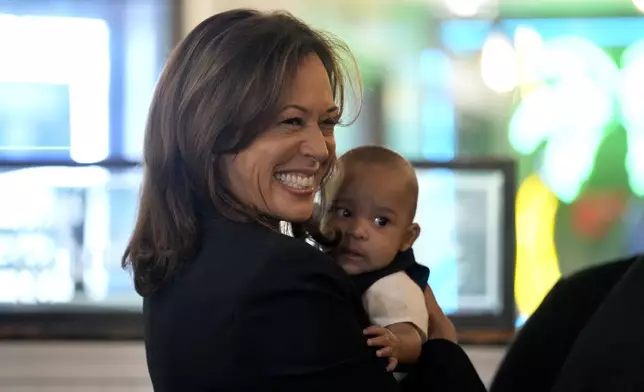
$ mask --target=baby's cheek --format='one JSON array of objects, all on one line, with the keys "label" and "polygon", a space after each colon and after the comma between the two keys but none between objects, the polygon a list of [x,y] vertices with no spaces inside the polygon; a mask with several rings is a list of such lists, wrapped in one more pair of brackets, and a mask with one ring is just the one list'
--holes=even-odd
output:
[{"label": "baby's cheek", "polygon": [[373,252],[370,258],[369,262],[369,266],[371,270],[377,270],[385,267],[390,264],[394,257],[389,255],[389,252],[383,251],[378,252]]},{"label": "baby's cheek", "polygon": [[[381,247],[374,253],[374,257],[372,257],[372,263],[378,264],[374,266],[378,269],[383,268],[391,263],[394,259],[398,253],[398,249],[393,246],[387,246],[388,244],[383,243]],[[385,240],[380,243],[387,241]]]},{"label": "baby's cheek", "polygon": [[332,217],[327,217],[322,220],[322,226],[321,226],[323,233],[327,234],[340,230],[339,226],[336,219]]}]

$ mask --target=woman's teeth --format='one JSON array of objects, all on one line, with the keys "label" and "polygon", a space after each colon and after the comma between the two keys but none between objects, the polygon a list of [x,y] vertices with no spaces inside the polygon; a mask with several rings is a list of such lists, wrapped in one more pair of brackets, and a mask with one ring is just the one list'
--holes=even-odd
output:
[{"label": "woman's teeth", "polygon": [[314,180],[314,176],[308,176],[300,174],[284,173],[278,173],[274,176],[279,182],[290,187],[297,189],[307,189],[312,187]]}]

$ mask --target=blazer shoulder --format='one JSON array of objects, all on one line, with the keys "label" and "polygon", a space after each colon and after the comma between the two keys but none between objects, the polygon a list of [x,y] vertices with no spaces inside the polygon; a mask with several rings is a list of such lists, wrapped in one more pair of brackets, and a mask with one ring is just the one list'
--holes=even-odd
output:
[{"label": "blazer shoulder", "polygon": [[614,260],[595,266],[584,269],[562,279],[558,285],[560,290],[565,289],[577,290],[581,286],[582,288],[589,287],[605,287],[609,289],[618,282],[628,269],[638,260],[643,258],[643,255],[638,255]]},{"label": "blazer shoulder", "polygon": [[321,283],[325,278],[334,280],[341,284],[350,284],[349,278],[335,261],[329,256],[305,241],[279,234],[279,238],[274,238],[267,250],[263,267],[259,272],[260,275],[268,276],[272,276],[280,280],[294,279],[299,280],[303,279],[315,283]]},{"label": "blazer shoulder", "polygon": [[209,223],[205,233],[205,248],[199,259],[206,260],[203,264],[212,266],[211,259],[221,259],[234,264],[227,269],[234,270],[236,275],[243,276],[243,286],[248,289],[242,290],[248,295],[255,295],[258,291],[283,290],[289,286],[307,282],[314,285],[318,285],[334,281],[334,285],[345,286],[349,278],[332,258],[302,239],[290,237],[274,230],[255,224],[233,222],[225,219],[219,219]]}]

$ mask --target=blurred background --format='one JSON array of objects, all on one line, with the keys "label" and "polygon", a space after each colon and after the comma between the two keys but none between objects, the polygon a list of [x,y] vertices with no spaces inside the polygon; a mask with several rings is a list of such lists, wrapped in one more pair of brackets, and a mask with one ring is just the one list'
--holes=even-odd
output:
[{"label": "blurred background", "polygon": [[[443,307],[458,320],[463,319],[461,331],[473,343],[495,343],[497,351],[474,348],[470,353],[480,359],[479,368],[489,378],[502,349],[559,278],[586,267],[644,250],[644,110],[637,107],[644,99],[644,1],[638,0],[298,0],[251,1],[213,0],[0,0],[0,339],[0,391],[88,391],[90,381],[74,381],[82,372],[93,380],[108,380],[113,390],[149,390],[140,339],[140,298],[133,292],[129,275],[120,269],[120,258],[134,221],[140,173],[138,169],[147,110],[154,84],[172,47],[200,21],[217,12],[238,7],[288,10],[308,23],[337,35],[349,44],[360,66],[364,88],[364,106],[357,123],[336,131],[339,153],[362,144],[385,144],[416,163],[421,181],[419,260],[432,268],[431,282]],[[82,347],[94,347],[111,365],[78,372],[90,356]],[[68,356],[74,370],[48,370],[59,356]],[[129,361],[137,364],[118,370],[104,370]],[[72,339],[78,343],[63,345],[41,343]],[[79,343],[111,339],[111,344]]]}]

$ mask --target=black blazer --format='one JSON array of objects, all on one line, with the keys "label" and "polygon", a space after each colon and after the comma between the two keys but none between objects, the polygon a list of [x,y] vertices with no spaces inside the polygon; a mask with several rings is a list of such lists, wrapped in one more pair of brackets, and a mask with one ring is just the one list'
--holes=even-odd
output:
[{"label": "black blazer", "polygon": [[285,236],[254,224],[235,223],[221,217],[214,217],[205,224],[202,250],[175,277],[144,302],[145,340],[149,372],[156,392],[247,391],[311,392],[316,391],[440,391],[481,392],[485,389],[469,360],[460,347],[445,340],[432,340],[425,344],[417,368],[399,386],[367,344],[362,332],[369,322],[351,280],[329,257],[303,241]]},{"label": "black blazer", "polygon": [[[581,333],[591,321],[600,307],[617,284],[638,259],[636,256],[583,270],[560,280],[551,290],[542,303],[522,328],[501,364],[493,381],[490,392],[509,392],[513,391],[532,392],[550,392],[556,383],[573,347]],[[644,295],[644,285],[641,294]]]},{"label": "black blazer", "polygon": [[644,258],[637,258],[609,293],[580,333],[570,351],[552,392],[644,392]]}]

